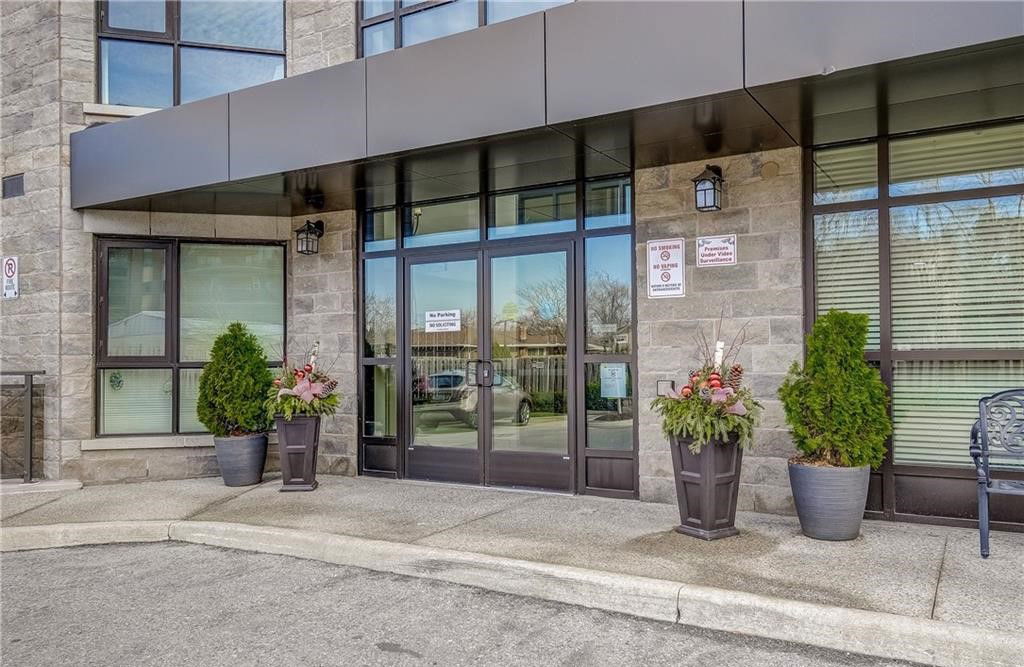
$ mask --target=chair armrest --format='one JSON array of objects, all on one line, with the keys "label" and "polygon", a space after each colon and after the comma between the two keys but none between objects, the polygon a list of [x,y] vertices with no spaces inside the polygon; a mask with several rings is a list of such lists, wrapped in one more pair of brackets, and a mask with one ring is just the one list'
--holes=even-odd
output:
[{"label": "chair armrest", "polygon": [[971,442],[969,450],[975,466],[979,482],[988,482],[988,474],[982,458],[983,452],[983,448],[980,439],[980,420],[976,420],[972,427],[970,436]]}]

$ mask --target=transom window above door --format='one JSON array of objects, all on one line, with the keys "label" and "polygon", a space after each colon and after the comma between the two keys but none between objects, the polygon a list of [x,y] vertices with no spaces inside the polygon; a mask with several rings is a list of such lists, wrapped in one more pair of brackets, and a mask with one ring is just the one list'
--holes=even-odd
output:
[{"label": "transom window above door", "polygon": [[481,26],[511,19],[573,1],[569,0],[362,0],[359,12],[359,51],[361,56],[368,56],[462,32]]},{"label": "transom window above door", "polygon": [[97,101],[106,104],[161,108],[189,102],[282,78],[285,74],[284,0],[100,0],[97,12],[98,58]]}]

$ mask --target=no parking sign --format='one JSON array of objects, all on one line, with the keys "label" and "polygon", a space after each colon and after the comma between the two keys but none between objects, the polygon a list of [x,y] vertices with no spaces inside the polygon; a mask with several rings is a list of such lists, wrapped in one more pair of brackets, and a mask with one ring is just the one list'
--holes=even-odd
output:
[{"label": "no parking sign", "polygon": [[9,299],[17,298],[19,295],[19,271],[18,258],[14,256],[6,256],[2,258],[2,299]]}]

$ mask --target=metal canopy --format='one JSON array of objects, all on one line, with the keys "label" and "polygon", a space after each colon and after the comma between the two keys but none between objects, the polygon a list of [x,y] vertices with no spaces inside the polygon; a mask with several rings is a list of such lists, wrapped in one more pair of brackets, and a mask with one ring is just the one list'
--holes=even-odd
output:
[{"label": "metal canopy", "polygon": [[[838,141],[1024,115],[1024,4],[995,2],[980,15],[971,2],[858,3],[809,3],[815,22],[778,20],[807,3],[727,2],[578,2],[449,37],[72,134],[72,205],[76,207],[203,213],[293,215],[434,198],[572,179],[578,167],[587,176],[796,145]],[[928,41],[923,44],[904,17],[910,6],[930,12]],[[859,23],[864,30],[886,30],[886,42],[874,46],[848,38],[851,23]],[[831,62],[845,68],[828,76],[806,74],[827,70]]]}]

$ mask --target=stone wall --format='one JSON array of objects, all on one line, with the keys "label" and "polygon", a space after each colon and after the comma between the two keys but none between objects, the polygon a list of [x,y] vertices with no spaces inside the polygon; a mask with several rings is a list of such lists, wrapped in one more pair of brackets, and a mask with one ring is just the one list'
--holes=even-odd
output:
[{"label": "stone wall", "polygon": [[[0,76],[2,83],[0,154],[3,176],[25,173],[25,196],[2,201],[3,226],[0,235],[2,253],[20,256],[22,297],[0,303],[0,366],[45,370],[37,406],[37,476],[104,481],[216,474],[209,466],[213,450],[204,446],[105,450],[94,437],[93,247],[96,233],[178,236],[212,236],[236,238],[280,238],[290,236],[290,219],[282,223],[238,216],[198,216],[119,212],[81,212],[70,209],[70,134],[87,126],[86,105],[95,105],[95,3],[90,0],[6,0],[1,3]],[[288,0],[286,4],[286,42],[289,76],[355,59],[355,3],[351,0]],[[20,452],[20,405],[4,392],[2,429],[4,453]],[[328,432],[333,436],[354,432],[355,426],[340,416]],[[334,444],[332,456],[354,461],[354,446]],[[89,118],[116,122],[116,109]],[[350,465],[328,457],[335,468]]]},{"label": "stone wall", "polygon": [[[338,413],[322,422],[318,470],[326,473],[355,475],[357,470],[357,395],[358,389],[355,268],[355,237],[356,218],[354,210],[316,214],[316,218],[325,221],[325,230],[317,255],[306,256],[291,252],[289,266],[289,357],[297,363],[317,339],[320,343],[319,365],[338,381],[342,402]],[[307,215],[293,219],[293,227],[298,229],[307,219]]]},{"label": "stone wall", "polygon": [[[793,451],[776,392],[789,365],[802,356],[801,181],[800,150],[795,148],[721,158],[711,161],[723,168],[725,180],[723,210],[712,213],[697,213],[694,208],[692,178],[703,170],[705,161],[638,170],[635,175],[637,260],[640,465],[640,495],[646,501],[675,502],[670,453],[657,416],[649,408],[659,379],[683,380],[688,370],[697,366],[693,337],[699,326],[709,333],[719,317],[723,318],[723,337],[727,342],[746,323],[748,340],[738,360],[746,370],[745,378],[765,408],[762,424],[756,434],[756,446],[744,459],[739,509],[784,513],[793,512],[785,460]],[[686,238],[686,297],[653,300],[647,298],[645,242],[652,239]],[[737,233],[739,262],[733,266],[695,268],[695,239],[699,236]]]},{"label": "stone wall", "polygon": [[356,56],[356,3],[352,0],[288,0],[286,4],[287,11],[286,24],[286,42],[289,77],[354,60]]},{"label": "stone wall", "polygon": [[0,250],[5,255],[19,256],[21,297],[0,302],[0,365],[7,370],[44,370],[47,376],[36,379],[41,385],[42,465],[36,474],[57,478],[61,473],[61,384],[62,212],[60,38],[60,4],[53,0],[1,2],[2,28],[0,35],[0,76],[2,80],[0,154],[3,176],[24,174],[24,196],[1,200]]}]

